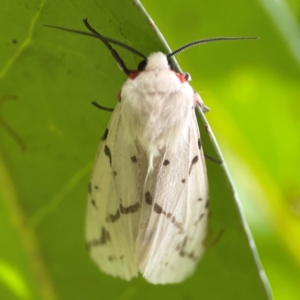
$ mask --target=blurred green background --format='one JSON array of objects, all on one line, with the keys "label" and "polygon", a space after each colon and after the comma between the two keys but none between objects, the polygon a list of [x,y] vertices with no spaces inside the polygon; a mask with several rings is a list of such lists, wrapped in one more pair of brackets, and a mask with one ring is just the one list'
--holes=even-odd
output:
[{"label": "blurred green background", "polygon": [[[106,11],[105,1],[39,1],[12,2],[4,0],[0,12],[0,182],[0,197],[10,199],[10,204],[2,200],[0,210],[0,299],[41,299],[39,288],[27,259],[36,264],[36,269],[43,283],[44,299],[67,299],[72,293],[72,283],[65,289],[64,283],[53,277],[53,284],[57,290],[64,290],[63,294],[55,296],[47,281],[47,272],[39,263],[41,259],[35,236],[29,228],[35,228],[44,215],[57,209],[63,211],[74,210],[73,219],[64,214],[54,217],[50,214],[47,220],[51,226],[52,242],[47,238],[39,237],[43,246],[54,248],[53,257],[47,257],[47,252],[43,253],[44,258],[50,259],[55,271],[68,281],[68,273],[56,261],[65,245],[54,241],[66,230],[71,230],[78,219],[83,219],[85,204],[71,199],[86,199],[85,191],[80,184],[88,178],[99,139],[101,135],[86,118],[97,118],[100,112],[89,109],[85,117],[79,117],[83,106],[91,100],[96,100],[104,105],[113,106],[120,83],[124,80],[123,74],[115,73],[113,78],[107,78],[100,70],[116,67],[107,57],[97,57],[97,48],[91,53],[85,41],[78,44],[78,36],[68,36],[43,28],[44,23],[82,29],[81,20],[86,17],[104,22],[98,11]],[[261,261],[273,291],[274,300],[300,299],[300,147],[300,2],[295,0],[230,1],[170,1],[144,0],[142,3],[173,50],[186,43],[200,38],[220,36],[259,36],[260,40],[210,44],[190,49],[176,57],[183,71],[191,73],[193,87],[200,93],[205,103],[211,110],[206,116],[216,137],[242,202],[242,206],[255,241]],[[36,213],[33,203],[16,201],[21,190],[23,199],[34,197],[42,203],[46,198],[50,204]],[[108,98],[102,99],[101,84],[95,88],[92,78],[99,75],[103,83],[111,92]],[[55,159],[63,168],[56,174],[50,161],[45,161],[45,156],[57,153]],[[17,172],[17,166],[23,163],[24,157],[29,158],[25,170],[30,170],[35,175]],[[136,295],[136,290],[127,289],[126,294],[111,299],[133,299]],[[32,186],[31,176],[37,177],[45,173],[47,188],[38,181]],[[60,108],[64,109],[66,104],[72,112],[78,112],[76,120],[72,114],[56,115]],[[124,21],[109,31],[111,37],[128,24]],[[70,137],[60,128],[60,123],[78,134]],[[51,83],[44,81],[43,66],[47,66],[46,75],[57,79]],[[73,149],[72,155],[67,155],[72,144],[85,146],[84,157],[81,147]],[[76,236],[72,235],[67,242],[77,248]],[[115,10],[122,10],[123,1],[115,1]],[[20,88],[13,78],[22,78],[23,84]],[[110,118],[107,114],[99,125],[104,126]],[[37,120],[48,120],[45,127],[39,126]],[[15,267],[4,261],[2,257],[11,258]],[[29,101],[34,94],[42,97],[35,102]],[[72,253],[63,258],[70,266]],[[78,262],[79,267],[85,268],[87,260]],[[108,288],[115,289],[114,281],[108,281]],[[120,21],[110,12],[114,25]],[[58,220],[65,221],[65,228],[60,228]],[[71,87],[64,91],[57,83]],[[148,43],[154,48],[158,42],[154,40]],[[71,180],[67,182],[61,182],[63,175]],[[81,98],[84,105],[71,100]],[[46,102],[42,96],[47,97],[54,102]],[[140,45],[131,45],[141,50],[143,40]],[[24,225],[29,217],[30,227]],[[28,216],[22,215],[24,211],[31,212]],[[21,274],[26,274],[25,284]],[[77,170],[76,165],[86,166]],[[8,290],[10,285],[15,297]],[[43,173],[39,165],[43,161]],[[73,56],[72,61],[64,57]],[[53,67],[59,63],[62,68]],[[67,194],[69,201],[63,201]],[[27,251],[21,251],[25,244]],[[36,138],[42,142],[35,143]]]}]

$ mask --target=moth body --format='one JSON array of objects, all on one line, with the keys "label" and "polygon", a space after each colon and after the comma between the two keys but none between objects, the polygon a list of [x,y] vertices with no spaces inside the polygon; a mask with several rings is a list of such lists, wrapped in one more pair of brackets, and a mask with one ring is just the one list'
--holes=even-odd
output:
[{"label": "moth body", "polygon": [[170,68],[167,57],[162,53],[158,52],[149,55],[145,68],[140,71],[133,71],[122,87],[120,100],[113,113],[99,149],[90,185],[87,209],[86,233],[87,245],[92,257],[103,272],[128,280],[140,273],[151,283],[160,284],[180,282],[192,273],[204,250],[204,241],[207,225],[207,200],[208,188],[205,163],[200,141],[200,136],[194,108],[200,97],[193,90],[187,81],[189,77],[175,72]]},{"label": "moth body", "polygon": [[134,80],[128,79],[122,87],[121,98],[121,118],[124,125],[125,134],[128,142],[136,141],[148,155],[150,167],[152,166],[152,159],[165,147],[171,149],[178,146],[175,144],[187,142],[188,126],[191,121],[194,104],[194,92],[188,82],[181,82],[181,80],[175,72],[171,70],[166,57],[163,53],[157,52],[149,56],[145,70],[140,73]]}]

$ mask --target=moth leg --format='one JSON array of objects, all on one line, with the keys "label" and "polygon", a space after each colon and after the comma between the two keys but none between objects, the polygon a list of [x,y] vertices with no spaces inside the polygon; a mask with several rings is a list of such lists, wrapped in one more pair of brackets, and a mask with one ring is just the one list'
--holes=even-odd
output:
[{"label": "moth leg", "polygon": [[199,106],[201,109],[203,113],[205,113],[209,111],[210,111],[209,107],[206,106],[198,93],[194,90],[194,103],[195,107],[196,105],[200,105]]}]

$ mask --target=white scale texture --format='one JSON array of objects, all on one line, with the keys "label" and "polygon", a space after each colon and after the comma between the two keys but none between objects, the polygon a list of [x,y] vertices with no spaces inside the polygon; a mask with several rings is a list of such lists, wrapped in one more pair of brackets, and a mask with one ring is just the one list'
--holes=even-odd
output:
[{"label": "white scale texture", "polygon": [[182,281],[193,272],[204,250],[204,243],[207,227],[207,215],[208,187],[205,163],[202,148],[198,148],[200,136],[194,108],[195,100],[199,98],[187,81],[181,82],[175,72],[170,70],[166,56],[160,52],[151,54],[148,58],[146,68],[134,79],[129,79],[124,83],[121,93],[121,102],[117,104],[108,126],[108,135],[99,148],[91,180],[87,207],[86,234],[88,248],[93,259],[103,272],[128,280],[141,273],[147,281],[156,284],[176,283]]}]

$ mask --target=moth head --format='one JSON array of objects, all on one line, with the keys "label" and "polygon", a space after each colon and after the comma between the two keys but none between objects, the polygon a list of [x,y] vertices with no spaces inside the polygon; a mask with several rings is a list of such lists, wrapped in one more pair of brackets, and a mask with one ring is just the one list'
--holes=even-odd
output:
[{"label": "moth head", "polygon": [[166,55],[161,52],[155,52],[151,54],[150,54],[147,59],[140,62],[138,66],[138,71],[146,71],[165,70],[174,70],[174,67],[172,63],[167,57]]}]

